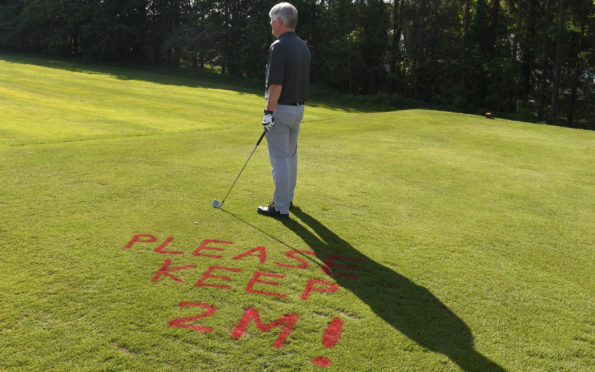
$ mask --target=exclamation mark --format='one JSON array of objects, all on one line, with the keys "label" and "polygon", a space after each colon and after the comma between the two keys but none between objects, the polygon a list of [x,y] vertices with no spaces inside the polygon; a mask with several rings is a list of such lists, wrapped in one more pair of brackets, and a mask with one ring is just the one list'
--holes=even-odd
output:
[{"label": "exclamation mark", "polygon": [[[322,341],[323,346],[330,348],[335,346],[341,338],[343,326],[342,320],[338,317],[334,317],[330,323],[323,334]],[[323,356],[319,356],[312,359],[311,361],[315,364],[322,367],[328,367],[331,365],[331,361],[327,358]]]}]

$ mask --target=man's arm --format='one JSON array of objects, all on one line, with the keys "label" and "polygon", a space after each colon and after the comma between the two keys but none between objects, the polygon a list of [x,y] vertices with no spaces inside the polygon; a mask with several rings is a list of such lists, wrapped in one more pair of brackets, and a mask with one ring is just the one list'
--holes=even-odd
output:
[{"label": "man's arm", "polygon": [[275,110],[280,96],[282,91],[283,85],[271,84],[268,89],[268,97],[266,109],[269,111],[273,111]]}]

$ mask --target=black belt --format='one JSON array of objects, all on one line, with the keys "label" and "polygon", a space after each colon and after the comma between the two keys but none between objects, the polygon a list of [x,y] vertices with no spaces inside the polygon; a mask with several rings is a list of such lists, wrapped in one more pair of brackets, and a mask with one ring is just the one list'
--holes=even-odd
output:
[{"label": "black belt", "polygon": [[284,103],[279,102],[280,105],[282,105],[297,106],[304,105],[304,104],[303,100],[302,102],[291,102],[287,103],[283,102]]}]

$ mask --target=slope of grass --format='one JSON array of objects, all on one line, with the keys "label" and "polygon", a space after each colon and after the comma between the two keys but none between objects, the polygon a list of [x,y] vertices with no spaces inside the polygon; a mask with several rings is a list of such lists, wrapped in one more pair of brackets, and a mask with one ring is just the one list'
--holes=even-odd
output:
[{"label": "slope of grass", "polygon": [[[109,67],[99,69],[80,65],[55,65],[40,59],[0,58],[0,244],[3,248],[0,288],[0,370],[322,370],[311,359],[321,356],[330,360],[329,370],[437,370],[586,371],[594,369],[594,299],[595,135],[591,132],[419,109],[372,114],[311,103],[307,109],[300,139],[300,177],[291,222],[283,223],[256,215],[256,206],[270,200],[272,186],[265,143],[257,151],[221,211],[211,208],[211,199],[222,198],[257,140],[262,97],[246,89],[236,91],[224,83]],[[262,333],[252,321],[243,336],[234,333],[243,316],[256,310],[264,326],[278,319],[296,321],[284,342],[277,343],[284,324]],[[342,332],[335,345],[323,346],[323,334],[335,317],[342,320]],[[209,327],[212,332],[172,326],[170,321],[182,318],[179,324]],[[155,242],[129,244],[135,235],[155,236]],[[184,268],[159,276],[159,268]],[[317,290],[304,295],[309,282]],[[334,276],[322,271],[325,261]]]},{"label": "slope of grass", "polygon": [[[28,57],[6,56],[0,68],[0,74],[3,123],[1,143],[10,145],[128,136],[137,136],[193,130],[218,129],[257,125],[264,102],[260,90],[257,95],[252,87],[237,91],[232,84],[217,84],[209,75],[203,77],[207,80],[198,80],[182,76],[170,76],[150,70],[140,71],[119,67],[86,66],[62,61],[44,60]],[[309,120],[315,120],[333,115],[343,110],[327,107],[310,109]]]}]

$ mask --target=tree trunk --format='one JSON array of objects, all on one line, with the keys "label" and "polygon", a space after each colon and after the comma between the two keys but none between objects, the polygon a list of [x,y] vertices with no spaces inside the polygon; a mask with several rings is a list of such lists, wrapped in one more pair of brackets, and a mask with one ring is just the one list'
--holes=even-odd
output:
[{"label": "tree trunk", "polygon": [[420,0],[419,3],[416,16],[417,20],[417,31],[415,47],[414,56],[414,61],[413,63],[415,67],[420,63],[423,57],[423,35],[424,23],[426,7],[427,0]]},{"label": "tree trunk", "polygon": [[[547,56],[548,34],[545,32],[543,32],[542,42],[540,54],[541,66],[541,72],[538,85],[538,95],[539,99],[538,112],[538,116],[539,120],[544,119],[545,115],[545,111],[547,98],[546,91],[546,80],[545,71],[547,71]],[[546,17],[551,13],[552,0],[547,0],[545,10]],[[546,19],[545,22],[550,22]]]},{"label": "tree trunk", "polygon": [[[527,35],[524,36],[524,44],[522,52],[523,58],[523,65],[522,70],[525,81],[525,85],[521,98],[524,102],[532,90],[533,85],[532,74],[535,67],[535,48],[532,41],[536,39],[536,0],[530,0],[527,16]],[[521,7],[519,2],[519,4],[519,10]]]},{"label": "tree trunk", "polygon": [[557,29],[555,58],[554,71],[553,85],[552,100],[552,108],[550,118],[554,123],[558,123],[559,113],[559,102],[560,80],[561,51],[563,21],[564,4],[564,0],[559,0],[558,19]]},{"label": "tree trunk", "polygon": [[577,91],[578,79],[581,73],[580,54],[582,50],[582,41],[584,36],[586,19],[587,6],[587,2],[592,0],[583,0],[581,12],[580,23],[581,21],[576,57],[576,61],[574,65],[574,74],[571,86],[571,97],[569,110],[568,115],[568,122],[570,125],[574,125],[574,108],[576,100]]},{"label": "tree trunk", "polygon": [[468,52],[470,47],[469,25],[470,17],[470,10],[471,0],[465,0],[464,21],[464,47],[466,52]]},{"label": "tree trunk", "polygon": [[392,15],[393,26],[392,31],[392,49],[391,58],[390,69],[392,73],[396,73],[397,71],[396,65],[400,55],[399,51],[400,43],[401,32],[400,23],[400,7],[403,0],[395,0],[393,4]]}]

